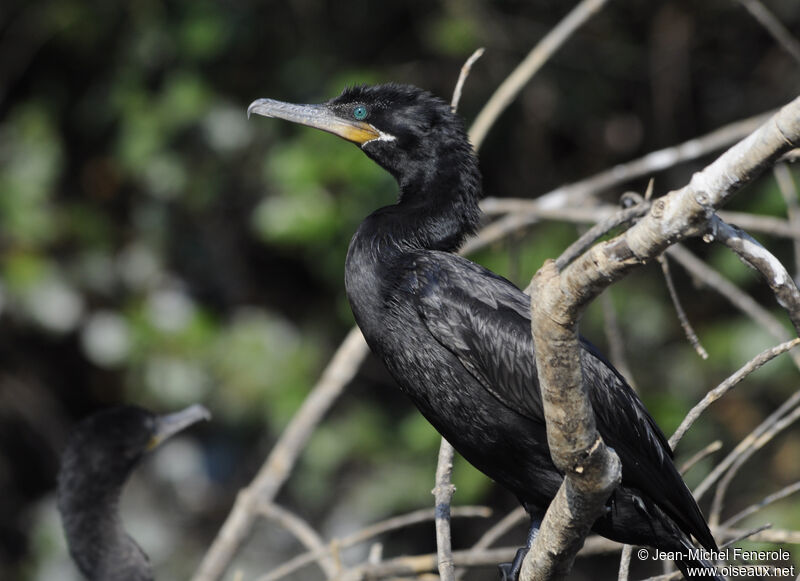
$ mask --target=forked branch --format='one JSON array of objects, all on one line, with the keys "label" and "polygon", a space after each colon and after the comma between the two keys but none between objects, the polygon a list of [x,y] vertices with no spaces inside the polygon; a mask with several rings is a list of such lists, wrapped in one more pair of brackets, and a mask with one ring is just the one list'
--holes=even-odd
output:
[{"label": "forked branch", "polygon": [[593,411],[583,384],[577,324],[585,307],[607,287],[641,265],[656,258],[670,246],[689,237],[706,234],[715,212],[746,184],[782,155],[800,144],[800,102],[799,98],[784,107],[753,133],[727,151],[703,170],[695,174],[688,185],[655,201],[647,214],[627,231],[610,240],[596,245],[561,269],[551,260],[534,276],[531,311],[537,368],[547,426],[548,442],[555,465],[565,473],[565,479],[543,521],[541,529],[523,565],[522,581],[560,578],[568,570],[591,525],[603,509],[606,499],[620,478],[619,460],[614,453],[606,448],[596,429]]}]

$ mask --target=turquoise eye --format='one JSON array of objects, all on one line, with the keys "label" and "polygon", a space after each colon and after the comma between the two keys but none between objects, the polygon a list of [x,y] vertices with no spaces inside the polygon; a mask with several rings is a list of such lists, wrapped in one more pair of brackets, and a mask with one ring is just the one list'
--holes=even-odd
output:
[{"label": "turquoise eye", "polygon": [[353,115],[356,120],[362,120],[366,118],[368,112],[366,106],[360,105],[355,107],[353,111]]}]

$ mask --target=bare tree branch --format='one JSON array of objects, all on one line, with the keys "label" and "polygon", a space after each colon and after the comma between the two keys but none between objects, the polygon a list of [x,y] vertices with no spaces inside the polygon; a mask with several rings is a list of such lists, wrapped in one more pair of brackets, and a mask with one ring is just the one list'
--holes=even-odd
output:
[{"label": "bare tree branch", "polygon": [[[364,564],[347,571],[332,581],[360,581],[368,579],[373,580],[393,576],[409,576],[422,574],[436,569],[437,554],[426,554],[425,555],[405,556],[386,560],[376,565]],[[511,560],[516,550],[512,548],[501,548],[478,551],[454,551],[453,556],[455,564],[460,567],[471,566],[483,566],[492,565],[504,560]]]},{"label": "bare tree branch", "polygon": [[583,0],[536,45],[528,55],[500,85],[477,116],[469,132],[470,139],[475,149],[479,149],[486,135],[497,119],[519,93],[529,80],[541,67],[564,43],[579,28],[604,6],[607,0]]},{"label": "bare tree branch", "polygon": [[749,375],[774,358],[800,344],[800,338],[796,338],[771,348],[764,351],[748,362],[718,386],[707,393],[701,401],[692,408],[669,440],[670,446],[675,448],[686,432],[706,409]]},{"label": "bare tree branch", "polygon": [[722,448],[722,440],[715,440],[704,447],[697,452],[687,460],[680,466],[679,471],[683,476],[685,474],[698,463],[710,455],[718,451]]},{"label": "bare tree branch", "polygon": [[456,487],[451,483],[451,478],[453,466],[453,448],[445,438],[441,438],[435,478],[436,485],[432,492],[435,498],[435,520],[438,568],[441,581],[454,581],[454,564],[452,554],[450,519],[451,508],[450,503]]},{"label": "bare tree branch", "polygon": [[755,445],[778,424],[784,429],[792,423],[782,422],[787,416],[795,418],[800,412],[800,389],[782,404],[734,448],[723,461],[719,463],[693,491],[695,497],[698,501],[731,465],[738,461],[741,456],[752,454]]},{"label": "bare tree branch", "polygon": [[777,258],[767,250],[756,240],[739,228],[723,222],[717,215],[711,220],[711,229],[715,238],[735,252],[743,262],[761,274],[775,295],[778,302],[787,312],[797,333],[800,333],[800,292],[791,276]]},{"label": "bare tree branch", "polygon": [[[377,564],[363,564],[344,572],[332,581],[355,581],[383,579],[388,577],[421,575],[427,572],[436,570],[436,554],[425,554],[424,555],[404,556],[386,560]],[[516,553],[516,547],[503,547],[494,549],[489,549],[454,551],[453,555],[456,566],[463,567],[492,566],[502,561],[510,561]],[[587,541],[582,554],[588,555],[612,553],[621,549],[621,544],[600,537],[594,536]],[[264,578],[257,581],[266,581]]]},{"label": "bare tree branch", "polygon": [[789,54],[800,64],[800,43],[783,24],[763,3],[758,0],[738,0],[750,13],[769,33],[779,44],[785,51]]},{"label": "bare tree branch", "polygon": [[692,327],[690,322],[682,306],[670,272],[668,261],[667,257],[663,255],[657,258],[660,263],[668,290],[670,296],[676,311],[677,316],[687,338],[697,354],[704,360],[708,358],[708,354],[701,344],[697,335]]},{"label": "bare tree branch", "polygon": [[736,458],[728,470],[720,480],[715,493],[709,513],[709,524],[715,525],[719,522],[724,500],[726,494],[730,483],[741,467],[753,454],[764,446],[782,431],[790,426],[800,418],[800,407],[797,407],[784,417],[769,427],[763,434],[753,441],[751,445],[744,449]]},{"label": "bare tree branch", "polygon": [[631,557],[632,557],[633,546],[629,545],[624,545],[622,551],[620,559],[620,564],[618,574],[618,581],[627,581],[629,577]]},{"label": "bare tree branch", "polygon": [[[778,544],[800,544],[800,531],[780,529],[774,529],[770,528],[754,534],[749,535],[749,540],[756,542],[766,542]],[[749,531],[741,529],[721,529],[719,536],[724,539],[731,538],[737,538],[747,534]]]},{"label": "bare tree branch", "polygon": [[473,549],[481,549],[489,547],[512,528],[520,523],[525,521],[527,514],[523,506],[518,506],[485,532],[477,542],[473,545]]},{"label": "bare tree branch", "polygon": [[[482,207],[485,214],[498,216],[523,214],[533,223],[548,219],[552,220],[588,224],[592,224],[615,215],[619,210],[617,205],[597,203],[593,206],[588,201],[580,205],[548,206],[539,204],[537,199],[503,198],[487,198],[483,200]],[[787,220],[775,217],[723,210],[718,212],[719,217],[730,223],[735,223],[742,228],[767,235],[800,240],[800,230]],[[485,238],[492,242],[497,240],[497,225],[501,220],[488,225],[478,233],[478,238],[483,246]],[[501,237],[509,235],[523,226],[512,227],[509,222]]]},{"label": "bare tree branch", "polygon": [[597,431],[591,405],[583,386],[577,324],[584,307],[609,285],[680,240],[705,233],[713,213],[766,167],[800,142],[800,102],[799,98],[784,107],[753,133],[732,147],[703,170],[695,174],[688,185],[655,201],[649,213],[624,233],[609,241],[598,244],[559,271],[553,261],[547,262],[534,277],[531,308],[533,338],[537,348],[535,354],[551,455],[555,464],[566,476],[546,514],[537,537],[523,564],[521,580],[559,578],[568,570],[590,527],[602,510],[608,495],[620,479],[620,465],[617,456],[605,446]]},{"label": "bare tree branch", "polygon": [[349,333],[324,371],[318,382],[306,398],[254,479],[247,488],[240,491],[233,508],[194,576],[192,581],[215,581],[223,574],[236,552],[248,535],[257,515],[256,508],[259,504],[271,502],[288,476],[299,454],[303,449],[315,427],[355,374],[369,350],[359,329],[355,326]]},{"label": "bare tree branch", "polygon": [[[674,245],[665,251],[695,277],[719,293],[731,303],[763,328],[777,340],[786,341],[791,339],[790,334],[780,321],[749,296],[681,245]],[[800,368],[800,353],[789,353],[796,365]]]},{"label": "bare tree branch", "polygon": [[[326,547],[324,541],[308,523],[292,512],[273,503],[260,503],[257,508],[258,512],[265,517],[274,520],[295,536],[309,551],[324,551]],[[328,579],[339,573],[338,568],[326,551],[317,561]]]},{"label": "bare tree branch", "polygon": [[746,508],[728,519],[722,523],[722,527],[731,527],[738,522],[762,509],[776,501],[780,500],[800,491],[800,480],[772,494],[767,496],[759,502]]},{"label": "bare tree branch", "polygon": [[636,204],[618,212],[613,215],[600,221],[587,231],[576,241],[567,248],[556,261],[556,268],[560,271],[588,249],[599,239],[618,227],[629,225],[647,213],[650,209],[650,203],[638,196],[628,196],[629,201]]},{"label": "bare tree branch", "polygon": [[[693,160],[732,144],[752,132],[766,121],[775,112],[773,111],[729,124],[700,137],[689,140],[681,144],[652,152],[639,159],[619,165],[574,183],[559,187],[532,200],[523,200],[539,213],[548,210],[580,205],[588,198],[623,183],[655,173],[687,161]],[[510,232],[522,229],[538,221],[538,216],[531,211],[523,212],[518,206],[517,210],[487,226],[482,230],[481,239],[483,245],[490,244],[506,236]],[[485,198],[482,203],[482,210],[490,215],[497,213],[495,208],[504,201],[494,198]],[[472,241],[467,241],[463,249],[464,254],[473,251]],[[597,218],[589,218],[585,222],[594,223]]]},{"label": "bare tree branch", "polygon": [[484,48],[477,48],[462,66],[454,91],[451,101],[451,109],[454,113],[457,111],[460,101],[464,84],[475,62],[484,54],[485,50]]},{"label": "bare tree branch", "polygon": [[[361,530],[333,540],[324,548],[298,555],[266,574],[258,578],[258,581],[275,581],[293,573],[297,570],[334,551],[338,552],[342,550],[367,541],[385,533],[435,519],[435,509],[430,508],[415,511],[394,517],[371,525]],[[469,517],[486,518],[491,515],[491,510],[485,507],[462,506],[452,508],[452,517]]]}]

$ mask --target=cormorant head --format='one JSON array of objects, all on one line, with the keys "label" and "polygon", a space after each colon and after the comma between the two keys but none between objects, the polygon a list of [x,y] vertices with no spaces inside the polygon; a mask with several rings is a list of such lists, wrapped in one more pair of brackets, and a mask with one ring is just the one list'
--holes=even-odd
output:
[{"label": "cormorant head", "polygon": [[461,120],[444,101],[417,87],[392,83],[383,85],[348,87],[341,95],[325,103],[316,105],[296,105],[268,99],[257,99],[248,108],[248,116],[253,113],[269,117],[279,118],[327,131],[358,145],[365,153],[395,176],[402,187],[409,183],[427,179],[444,162],[452,162],[463,170],[464,165],[473,165],[477,169],[471,147]]},{"label": "cormorant head", "polygon": [[207,419],[211,416],[205,407],[196,404],[176,413],[160,416],[142,408],[134,406],[115,407],[92,415],[79,423],[74,430],[63,455],[61,472],[59,477],[61,487],[68,481],[91,481],[93,485],[107,483],[109,487],[121,485],[145,453],[153,449],[166,439],[201,419]]},{"label": "cormorant head", "polygon": [[57,501],[72,558],[88,580],[153,580],[152,570],[147,555],[123,529],[118,511],[118,500],[127,478],[143,456],[166,439],[197,421],[210,418],[209,412],[201,405],[194,405],[179,412],[162,416],[158,416],[142,408],[131,406],[117,407],[97,413],[80,422],[73,431],[63,454],[58,480]]}]

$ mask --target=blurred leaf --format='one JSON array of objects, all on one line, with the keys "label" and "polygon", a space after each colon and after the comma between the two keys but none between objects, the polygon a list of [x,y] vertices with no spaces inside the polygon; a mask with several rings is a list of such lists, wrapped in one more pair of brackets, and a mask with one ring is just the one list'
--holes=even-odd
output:
[{"label": "blurred leaf", "polygon": [[337,224],[335,206],[327,193],[320,188],[308,187],[292,196],[285,195],[265,198],[256,207],[252,219],[255,230],[264,240],[274,243],[302,243],[326,238],[335,232]]},{"label": "blurred leaf", "polygon": [[37,245],[46,243],[56,236],[55,219],[50,201],[53,196],[53,189],[62,166],[62,148],[58,137],[54,130],[53,123],[41,105],[34,102],[19,106],[0,127],[0,227],[6,236],[21,244]]},{"label": "blurred leaf", "polygon": [[40,281],[51,272],[52,266],[38,254],[19,252],[15,252],[5,256],[3,262],[3,278],[10,291],[21,294],[27,291]]},{"label": "blurred leaf", "polygon": [[448,15],[436,19],[430,24],[426,33],[426,42],[437,51],[445,55],[458,56],[469,54],[479,45],[478,34],[479,30],[475,22],[465,15],[456,16]]},{"label": "blurred leaf", "polygon": [[215,339],[210,364],[217,381],[222,386],[217,395],[229,414],[246,416],[264,411],[270,418],[273,426],[281,426],[296,409],[297,404],[307,392],[317,368],[318,354],[313,344],[308,343],[290,322],[275,314],[257,308],[245,308],[236,313],[228,325],[222,328]]},{"label": "blurred leaf", "polygon": [[224,46],[228,35],[227,19],[219,11],[216,4],[209,2],[194,2],[190,4],[191,9],[186,11],[186,17],[179,30],[180,47],[182,52],[189,57],[198,60],[204,60],[216,57]]}]

